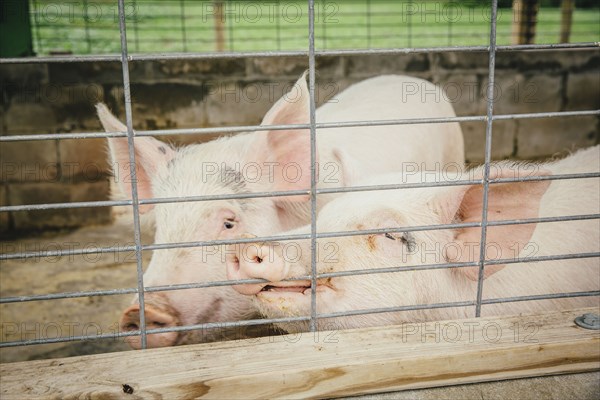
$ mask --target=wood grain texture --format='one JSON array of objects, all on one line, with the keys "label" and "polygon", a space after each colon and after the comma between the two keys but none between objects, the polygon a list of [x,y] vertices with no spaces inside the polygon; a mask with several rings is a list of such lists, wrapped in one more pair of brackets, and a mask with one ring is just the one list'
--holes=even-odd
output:
[{"label": "wood grain texture", "polygon": [[575,317],[586,312],[598,312],[598,309],[582,309],[527,316],[486,318],[400,325],[396,326],[269,337],[236,341],[48,360],[2,364],[0,368],[0,391],[2,399],[50,398],[62,399],[97,399],[290,398],[328,397],[498,380],[600,369],[600,331],[585,330],[572,323]]}]

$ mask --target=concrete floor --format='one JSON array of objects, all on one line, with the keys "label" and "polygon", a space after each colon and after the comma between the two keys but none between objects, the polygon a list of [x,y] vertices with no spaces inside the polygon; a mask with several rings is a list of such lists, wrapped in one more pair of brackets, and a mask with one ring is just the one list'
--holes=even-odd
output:
[{"label": "concrete floor", "polygon": [[[136,287],[136,263],[132,253],[87,256],[75,256],[5,261],[0,269],[0,297],[103,289]],[[122,295],[43,301],[20,302],[0,305],[0,319],[2,341],[33,339],[43,336],[76,335],[114,332],[120,312],[131,300],[131,295]],[[374,400],[409,399],[420,400],[441,399],[482,400],[505,399],[600,399],[600,372],[585,373],[464,385],[361,396],[356,398]],[[115,224],[107,226],[88,227],[65,234],[22,239],[1,243],[3,252],[56,250],[81,247],[126,245],[134,242],[130,222],[125,215],[119,218]],[[112,340],[76,342],[6,348],[0,349],[0,362],[10,362],[120,351],[129,349],[121,340]],[[152,243],[151,228],[146,224],[143,242]],[[144,253],[144,261],[147,266],[151,253]]]}]

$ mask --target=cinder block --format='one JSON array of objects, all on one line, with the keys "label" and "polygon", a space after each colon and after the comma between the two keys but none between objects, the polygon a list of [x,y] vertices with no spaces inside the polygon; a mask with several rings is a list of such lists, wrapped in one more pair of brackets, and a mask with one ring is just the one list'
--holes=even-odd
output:
[{"label": "cinder block", "polygon": [[415,53],[410,54],[392,55],[373,55],[351,56],[345,56],[346,62],[346,74],[350,77],[362,77],[389,74],[403,74],[414,75],[417,73],[426,74],[430,74],[430,60],[427,54]]},{"label": "cinder block", "polygon": [[[306,57],[266,57],[262,58],[252,58],[248,60],[249,72],[250,77],[255,77],[268,78],[272,79],[276,77],[285,77],[292,78],[296,76],[300,76],[308,67],[308,61]],[[319,70],[319,63],[317,63],[317,70]]]},{"label": "cinder block", "polygon": [[[511,71],[498,71],[495,76],[494,92],[494,114],[501,114],[547,112],[560,111],[562,100],[561,87],[563,79],[559,76],[555,76],[538,74],[534,75],[527,75]],[[480,95],[483,100],[482,104],[483,108],[482,112],[485,112],[485,106],[487,98],[488,82],[487,76],[483,79],[480,91]]]},{"label": "cinder block", "polygon": [[439,74],[434,77],[433,82],[443,90],[442,94],[443,98],[451,103],[457,115],[467,116],[481,115],[482,103],[485,104],[480,95],[478,75],[466,73],[449,73],[447,74]]},{"label": "cinder block", "polygon": [[0,181],[5,182],[23,182],[27,181],[36,182],[55,182],[59,180],[58,173],[59,162],[57,154],[57,145],[55,140],[45,140],[43,141],[25,141],[7,142],[0,144],[1,152],[2,156],[0,162]]},{"label": "cinder block", "polygon": [[82,181],[90,183],[101,181],[111,172],[110,168],[107,139],[72,139],[58,141],[61,171],[61,179],[71,181]]},{"label": "cinder block", "polygon": [[566,106],[566,110],[596,110],[600,108],[600,74],[599,70],[594,70],[581,73],[570,73],[567,79],[566,98],[567,96]]},{"label": "cinder block", "polygon": [[598,130],[599,118],[592,116],[585,117],[574,117],[531,119],[520,120],[518,123],[517,136],[517,157],[523,159],[546,158],[565,151],[571,151],[596,144],[600,138],[600,134]]},{"label": "cinder block", "polygon": [[[95,201],[108,199],[109,182],[105,180],[100,182],[90,183],[84,182],[75,184],[63,183],[27,183],[11,185],[9,196],[9,203],[13,205],[70,202]],[[13,212],[13,218],[15,229],[19,231],[33,231],[47,229],[73,228],[84,225],[108,223],[111,219],[110,207],[89,207],[90,208],[55,209]]]},{"label": "cinder block", "polygon": [[[483,163],[485,159],[485,148],[486,126],[486,122],[464,122],[460,124],[463,131],[465,146],[465,156],[467,162],[476,164]],[[514,152],[514,143],[516,132],[516,126],[515,121],[511,120],[505,121],[494,121],[492,128],[492,143],[491,154],[492,160],[498,160],[505,159],[512,156]]]},{"label": "cinder block", "polygon": [[600,66],[600,51],[597,49],[553,49],[549,50],[541,50],[505,52],[498,53],[497,57],[501,55],[501,66],[503,65],[502,60],[512,58],[511,66],[517,67],[521,72],[525,72],[529,71],[537,73],[550,74],[556,74],[565,71],[581,71],[598,69]]},{"label": "cinder block", "polygon": [[[120,62],[86,62],[82,63],[48,63],[47,65],[49,78],[51,82],[57,83],[62,82],[67,82],[71,84],[80,83],[91,83],[103,85],[104,84],[122,84],[122,67]],[[129,63],[130,78],[138,77],[143,69],[139,62]]]},{"label": "cinder block", "polygon": [[[209,126],[217,126],[259,124],[266,113],[277,100],[293,88],[295,80],[290,81],[281,81],[267,82],[263,81],[251,82],[223,82],[212,89],[210,94],[206,97],[206,114]],[[294,91],[290,96],[290,101],[294,101]]]},{"label": "cinder block", "polygon": [[55,132],[56,122],[56,118],[49,99],[46,94],[42,93],[39,87],[35,89],[24,89],[13,96],[11,102],[7,105],[4,117],[6,128],[6,134],[28,134],[51,133]]},{"label": "cinder block", "polygon": [[[270,79],[280,79],[284,78],[291,79],[298,79],[300,75],[308,69],[308,59],[305,57],[267,57],[263,58],[253,58],[248,60],[248,77],[265,80]],[[315,67],[317,80],[324,79],[342,78],[345,74],[345,61],[343,57],[319,57],[316,61]]]},{"label": "cinder block", "polygon": [[[469,73],[483,73],[487,71],[489,66],[489,57],[487,53],[483,52],[447,52],[445,53],[436,53],[432,54],[432,58],[433,64],[436,68],[448,71],[464,70]],[[499,57],[500,53],[496,56]]]},{"label": "cinder block", "polygon": [[233,77],[244,77],[246,74],[246,60],[242,59],[211,59],[206,60],[170,60],[148,61],[140,64],[146,64],[151,66],[140,65],[139,73],[132,75],[133,79],[132,82],[176,82],[195,83],[209,79],[225,79]]},{"label": "cinder block", "polygon": [[[10,217],[8,212],[0,212],[0,234],[9,230],[9,219]],[[4,206],[8,205],[7,189],[5,184],[0,184],[0,206]]]},{"label": "cinder block", "polygon": [[[132,84],[131,89],[133,121],[134,128],[139,130],[166,129],[193,126],[205,126],[207,117],[203,113],[202,102],[209,92],[212,86],[197,81],[195,84],[179,83],[153,83]],[[125,121],[124,103],[122,93],[122,88],[116,87],[110,90],[118,101],[118,108],[112,110],[121,120]]]},{"label": "cinder block", "polygon": [[33,87],[48,83],[48,64],[34,63],[36,64],[4,64],[0,65],[0,77],[2,85],[1,89],[4,91],[11,91],[20,87]]},{"label": "cinder block", "polygon": [[95,111],[94,104],[104,100],[104,92],[103,87],[97,84],[73,84],[61,82],[54,82],[49,84],[33,88],[27,88],[18,93],[14,94],[7,106],[4,118],[7,134],[30,134],[86,131],[99,126]]}]

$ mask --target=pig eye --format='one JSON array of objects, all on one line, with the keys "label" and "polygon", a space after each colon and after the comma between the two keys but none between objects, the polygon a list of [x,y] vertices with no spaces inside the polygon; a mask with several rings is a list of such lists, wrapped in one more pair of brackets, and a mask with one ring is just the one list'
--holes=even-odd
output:
[{"label": "pig eye", "polygon": [[385,233],[384,236],[389,239],[392,240],[398,240],[403,244],[407,246],[409,251],[413,251],[414,249],[415,243],[414,239],[410,233],[408,233],[402,232],[400,236],[395,236],[389,233]]},{"label": "pig eye", "polygon": [[224,228],[226,229],[230,229],[234,228],[235,224],[233,219],[227,219],[224,223]]}]

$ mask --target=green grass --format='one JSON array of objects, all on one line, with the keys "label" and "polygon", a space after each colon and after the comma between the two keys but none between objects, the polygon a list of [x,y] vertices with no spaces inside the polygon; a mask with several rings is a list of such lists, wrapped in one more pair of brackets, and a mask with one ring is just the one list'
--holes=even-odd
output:
[{"label": "green grass", "polygon": [[[376,0],[358,0],[346,1],[337,0],[316,3],[315,44],[317,49],[381,48],[486,45],[489,40],[489,9],[463,6],[449,7],[447,3],[426,1],[409,3],[404,1]],[[215,51],[214,22],[210,11],[211,2],[186,0],[182,9],[180,1],[129,1],[126,11],[129,52],[200,52]],[[82,2],[36,0],[31,3],[35,48],[38,54],[47,54],[52,51],[88,54],[116,53],[120,51],[119,27],[115,2],[106,0],[90,2],[88,23],[84,20]],[[306,50],[308,42],[308,10],[305,1],[287,0],[277,3],[265,1],[226,2],[225,51]],[[570,42],[600,41],[600,8],[575,10]],[[538,15],[536,43],[558,43],[561,16],[559,8],[542,8]],[[512,24],[511,9],[500,9],[497,27],[498,44],[509,44]]]}]

